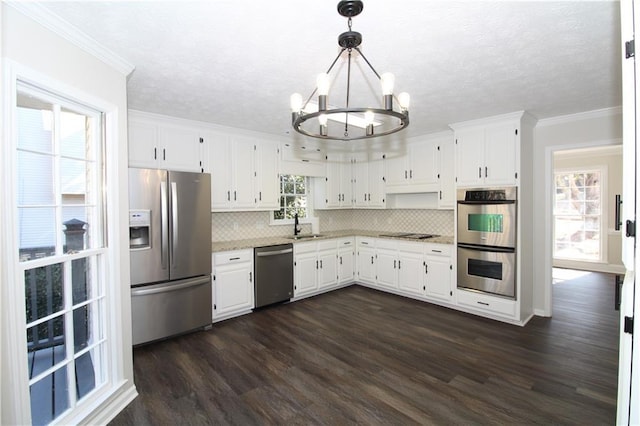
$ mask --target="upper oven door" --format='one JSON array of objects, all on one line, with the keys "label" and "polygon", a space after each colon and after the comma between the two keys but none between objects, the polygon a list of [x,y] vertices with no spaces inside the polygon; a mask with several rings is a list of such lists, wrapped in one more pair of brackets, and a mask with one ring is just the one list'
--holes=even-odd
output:
[{"label": "upper oven door", "polygon": [[516,247],[516,203],[513,199],[509,201],[487,201],[483,202],[471,201],[458,201],[457,230],[458,243],[512,248]]}]

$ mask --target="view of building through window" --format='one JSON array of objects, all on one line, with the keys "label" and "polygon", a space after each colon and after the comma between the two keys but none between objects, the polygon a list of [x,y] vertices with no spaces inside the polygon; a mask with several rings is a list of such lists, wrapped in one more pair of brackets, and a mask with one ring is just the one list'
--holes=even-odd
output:
[{"label": "view of building through window", "polygon": [[274,211],[274,220],[284,220],[293,219],[296,213],[300,219],[308,217],[308,200],[307,189],[308,185],[306,176],[288,175],[280,175],[280,211]]},{"label": "view of building through window", "polygon": [[564,171],[555,173],[554,220],[554,242],[553,253],[555,258],[583,261],[602,261],[602,227],[601,190],[602,170],[584,170],[582,171]]}]

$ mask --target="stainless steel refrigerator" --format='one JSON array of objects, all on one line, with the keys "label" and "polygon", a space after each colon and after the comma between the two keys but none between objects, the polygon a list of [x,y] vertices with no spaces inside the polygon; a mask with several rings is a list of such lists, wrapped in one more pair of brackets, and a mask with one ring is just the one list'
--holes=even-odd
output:
[{"label": "stainless steel refrigerator", "polygon": [[141,344],[209,326],[212,322],[211,273],[211,180],[209,174],[130,168],[129,173],[129,213],[133,344]]}]

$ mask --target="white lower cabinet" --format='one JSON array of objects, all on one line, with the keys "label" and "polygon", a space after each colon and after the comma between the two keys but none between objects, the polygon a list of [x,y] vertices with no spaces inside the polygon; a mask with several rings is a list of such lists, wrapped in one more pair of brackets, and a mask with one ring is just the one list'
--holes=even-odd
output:
[{"label": "white lower cabinet", "polygon": [[456,292],[458,306],[470,308],[473,310],[480,311],[485,313],[514,319],[516,315],[517,303],[515,300],[507,299],[478,292],[459,289]]},{"label": "white lower cabinet", "polygon": [[375,245],[377,241],[373,238],[357,237],[356,243],[357,275],[356,280],[364,283],[375,284],[376,280],[376,266],[375,262],[376,250]]},{"label": "white lower cabinet", "polygon": [[399,245],[398,258],[398,288],[403,291],[415,295],[420,295],[424,294],[423,285],[424,280],[423,267],[424,261],[423,244],[408,245],[403,243]]},{"label": "white lower cabinet", "polygon": [[213,322],[229,318],[250,312],[254,307],[253,259],[253,250],[242,250],[216,253],[212,255],[213,267],[213,289],[212,293],[213,301]]},{"label": "white lower cabinet", "polygon": [[353,281],[355,276],[355,242],[354,238],[344,238],[339,240],[338,241],[338,255],[337,259],[338,277],[338,284],[345,284]]},{"label": "white lower cabinet", "polygon": [[296,243],[294,246],[294,297],[301,297],[313,294],[319,291],[323,291],[338,285],[338,279],[337,244],[336,240],[322,240],[324,241]]},{"label": "white lower cabinet", "polygon": [[453,275],[452,246],[446,245],[429,244],[425,248],[424,275],[424,286],[425,296],[430,299],[434,299],[446,302],[451,302],[453,298],[453,287],[454,282]]}]

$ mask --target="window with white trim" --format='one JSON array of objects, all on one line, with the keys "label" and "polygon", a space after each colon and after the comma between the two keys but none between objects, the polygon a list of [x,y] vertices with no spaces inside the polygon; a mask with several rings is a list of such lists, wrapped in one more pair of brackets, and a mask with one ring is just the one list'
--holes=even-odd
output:
[{"label": "window with white trim", "polygon": [[77,403],[105,384],[109,365],[106,361],[105,281],[107,258],[104,194],[103,121],[100,112],[24,83],[19,83],[16,108],[17,126],[17,165],[16,169],[19,266],[25,298],[27,346],[24,353],[27,358],[32,424],[48,424],[75,407]]},{"label": "window with white trim", "polygon": [[309,184],[307,177],[298,175],[280,175],[280,210],[273,212],[273,219],[274,223],[288,223],[293,221],[295,214],[298,214],[298,218],[301,220],[311,216],[308,192]]},{"label": "window with white trim", "polygon": [[554,175],[555,188],[554,197],[554,239],[553,256],[557,259],[598,262],[603,261],[604,252],[603,247],[603,231],[604,227],[602,203],[603,191],[602,183],[605,177],[605,168],[594,168],[592,169],[556,171]]}]

